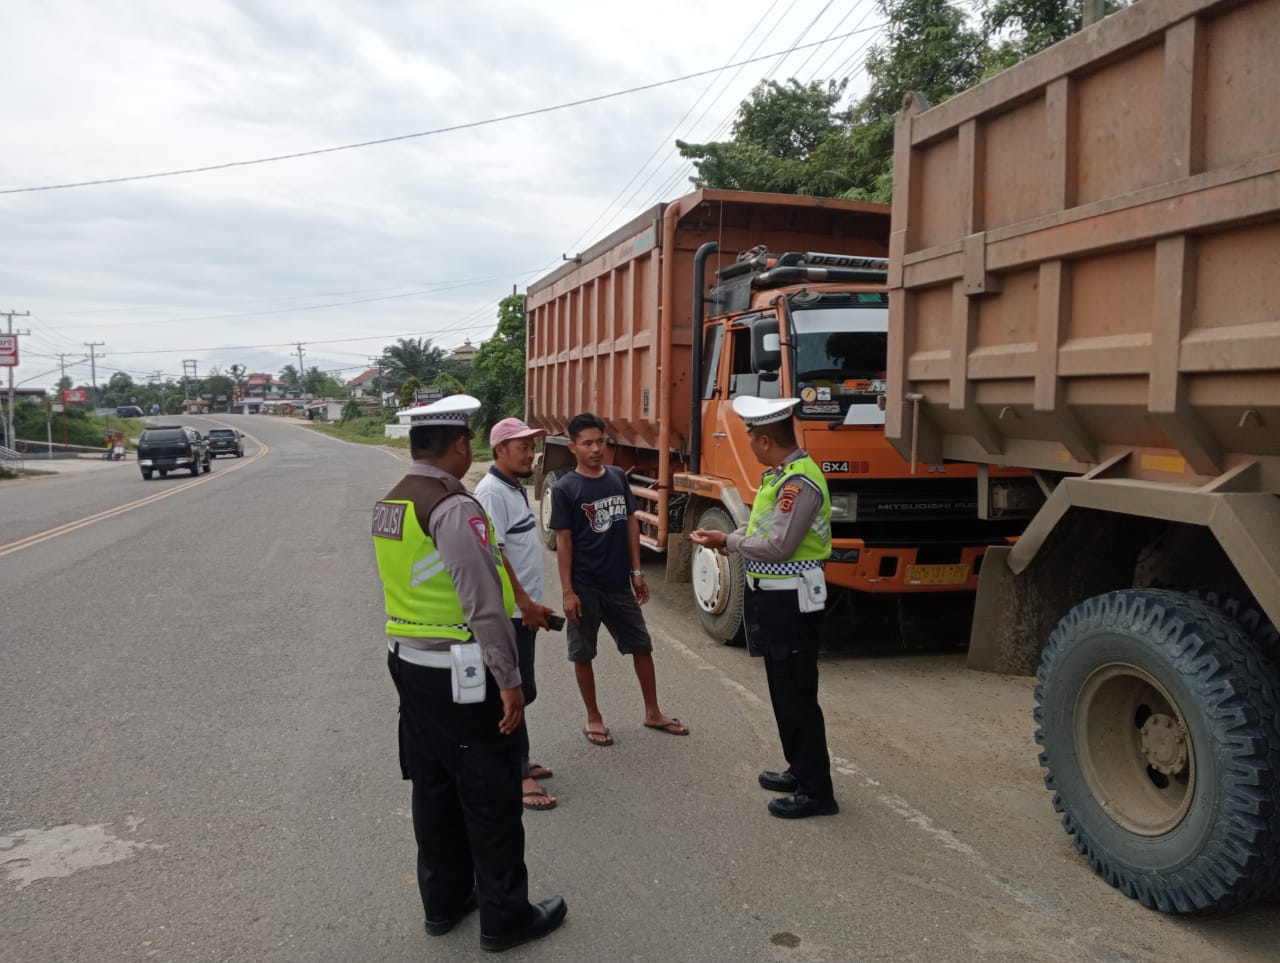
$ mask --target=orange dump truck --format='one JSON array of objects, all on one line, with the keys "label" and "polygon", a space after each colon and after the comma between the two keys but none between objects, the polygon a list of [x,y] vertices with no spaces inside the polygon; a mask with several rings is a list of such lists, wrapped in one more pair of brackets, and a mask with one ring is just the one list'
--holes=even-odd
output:
[{"label": "orange dump truck", "polygon": [[940,462],[913,471],[885,440],[883,400],[888,315],[885,277],[890,212],[882,205],[782,195],[702,190],[652,209],[528,288],[527,421],[551,431],[536,473],[539,519],[551,545],[549,486],[574,464],[564,433],[573,414],[592,410],[606,423],[612,462],[627,469],[640,505],[643,545],[668,555],[667,578],[690,581],[707,632],[729,642],[743,639],[741,559],[697,548],[681,536],[696,527],[729,530],[746,521],[762,471],[750,452],[744,426],[730,408],[738,394],[799,398],[800,441],[828,476],[833,506],[833,554],[826,570],[830,584],[863,592],[974,591],[983,556],[991,545],[1008,545],[1042,500],[1029,472],[988,472],[982,494],[975,466]]},{"label": "orange dump truck", "polygon": [[1149,907],[1180,913],[1225,907],[1280,893],[1280,530],[1280,103],[1280,1],[1144,0],[935,108],[908,102],[896,126],[886,432],[901,453],[931,462],[960,459],[1033,469],[1048,499],[1016,545],[989,551],[981,576],[969,658],[976,669],[1037,673],[1035,723],[1047,783],[1077,849],[1106,880]]}]

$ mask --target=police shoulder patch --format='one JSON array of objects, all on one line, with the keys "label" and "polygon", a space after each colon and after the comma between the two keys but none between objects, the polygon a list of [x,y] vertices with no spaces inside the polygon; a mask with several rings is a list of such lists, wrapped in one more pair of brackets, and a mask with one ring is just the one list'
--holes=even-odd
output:
[{"label": "police shoulder patch", "polygon": [[468,523],[482,544],[487,546],[489,542],[489,534],[488,523],[484,516],[472,516],[468,519]]},{"label": "police shoulder patch", "polygon": [[380,501],[374,505],[372,521],[372,536],[398,540],[403,540],[403,523],[407,505],[403,503],[392,503]]},{"label": "police shoulder patch", "polygon": [[799,485],[792,482],[788,482],[782,486],[778,503],[779,510],[784,513],[789,513],[793,509],[796,496],[800,493],[801,489]]}]

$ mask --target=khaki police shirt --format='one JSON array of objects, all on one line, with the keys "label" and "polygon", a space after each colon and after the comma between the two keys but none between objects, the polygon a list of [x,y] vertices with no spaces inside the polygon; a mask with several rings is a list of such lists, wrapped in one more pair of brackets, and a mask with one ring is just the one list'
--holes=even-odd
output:
[{"label": "khaki police shirt", "polygon": [[[783,511],[780,505],[781,499],[775,503],[768,530],[765,534],[747,537],[745,524],[726,536],[726,549],[753,561],[778,563],[788,561],[797,549],[821,509],[823,501],[822,493],[812,481],[802,474],[793,472],[787,483],[796,483],[799,487],[789,510]],[[802,449],[797,449],[783,461],[781,471],[786,475],[786,465],[806,454]]]},{"label": "khaki police shirt", "polygon": [[[481,505],[471,494],[453,493],[440,500],[430,517],[427,529],[453,582],[471,633],[480,646],[484,663],[502,690],[521,686],[513,624],[504,604],[502,589],[492,549],[482,542],[471,520],[479,517],[488,520]],[[390,636],[404,647],[446,651],[454,640]],[[447,472],[430,465],[414,462],[407,474],[451,479]]]}]

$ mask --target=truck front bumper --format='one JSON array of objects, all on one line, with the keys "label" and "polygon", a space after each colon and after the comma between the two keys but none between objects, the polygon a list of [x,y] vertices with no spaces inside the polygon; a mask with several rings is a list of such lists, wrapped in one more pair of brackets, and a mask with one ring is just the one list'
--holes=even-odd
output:
[{"label": "truck front bumper", "polygon": [[961,547],[947,554],[945,562],[938,558],[934,549],[914,547],[868,547],[860,539],[834,539],[832,549],[832,555],[825,568],[827,583],[856,591],[874,593],[975,592],[983,558],[989,546],[983,545]]}]

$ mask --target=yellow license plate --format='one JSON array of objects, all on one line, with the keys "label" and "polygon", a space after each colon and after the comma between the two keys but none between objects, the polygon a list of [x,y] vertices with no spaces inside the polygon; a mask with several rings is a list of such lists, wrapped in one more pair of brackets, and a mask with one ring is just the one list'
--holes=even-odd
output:
[{"label": "yellow license plate", "polygon": [[969,576],[969,566],[965,564],[945,564],[941,565],[907,565],[905,580],[907,584],[922,585],[955,585],[967,583]]}]

